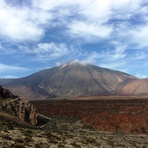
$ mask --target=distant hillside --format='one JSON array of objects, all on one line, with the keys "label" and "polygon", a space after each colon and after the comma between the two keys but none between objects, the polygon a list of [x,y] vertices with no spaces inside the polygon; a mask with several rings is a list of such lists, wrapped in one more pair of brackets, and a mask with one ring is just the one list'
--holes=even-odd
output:
[{"label": "distant hillside", "polygon": [[116,91],[117,92],[121,95],[148,95],[148,78],[146,79],[139,79],[131,80],[125,83],[126,82],[124,82],[120,84],[119,85]]},{"label": "distant hillside", "polygon": [[0,86],[0,100],[2,101],[9,98],[10,99],[14,99],[18,97],[19,96],[17,96],[12,93],[7,89],[2,88],[2,86]]},{"label": "distant hillside", "polygon": [[122,72],[99,67],[92,65],[83,65],[78,62],[72,61],[58,67],[56,67],[38,72],[27,77],[16,79],[15,79],[2,85],[8,88],[14,93],[22,97],[22,98],[26,98],[30,100],[44,99],[48,98],[61,97],[67,97],[88,96],[105,95],[114,94],[117,87],[120,83],[124,81],[136,79],[136,78],[128,74]]},{"label": "distant hillside", "polygon": [[13,80],[15,79],[0,79],[0,84],[3,85],[12,81]]}]

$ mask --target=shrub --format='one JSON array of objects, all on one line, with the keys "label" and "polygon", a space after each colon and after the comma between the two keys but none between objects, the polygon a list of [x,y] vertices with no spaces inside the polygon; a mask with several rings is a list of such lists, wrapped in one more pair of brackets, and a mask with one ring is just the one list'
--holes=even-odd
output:
[{"label": "shrub", "polygon": [[19,138],[15,138],[17,139],[14,139],[15,143],[23,143],[24,142],[23,139]]},{"label": "shrub", "polygon": [[16,143],[11,147],[16,148],[25,148],[25,146],[24,145],[19,143]]},{"label": "shrub", "polygon": [[29,136],[25,136],[24,141],[26,143],[28,143],[32,141],[32,137]]},{"label": "shrub", "polygon": [[7,140],[12,140],[12,138],[8,135],[3,135],[3,138]]}]

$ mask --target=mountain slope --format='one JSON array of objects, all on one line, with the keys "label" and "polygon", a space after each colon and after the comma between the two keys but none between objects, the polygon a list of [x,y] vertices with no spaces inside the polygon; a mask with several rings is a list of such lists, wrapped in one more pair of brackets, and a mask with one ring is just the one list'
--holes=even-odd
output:
[{"label": "mountain slope", "polygon": [[123,83],[119,84],[119,85],[116,91],[117,92],[122,95],[148,95],[148,78],[146,79],[137,79],[131,80],[127,83]]},{"label": "mountain slope", "polygon": [[136,78],[128,74],[118,71],[108,69],[99,67],[92,65],[83,65],[77,62],[72,61],[63,65],[49,69],[38,72],[27,77],[16,79],[13,80],[3,85],[8,88],[14,93],[24,98],[31,100],[50,98],[57,97],[67,97],[88,96],[101,95],[105,95],[113,93],[117,86],[122,82],[127,80],[136,79]]},{"label": "mountain slope", "polygon": [[15,79],[0,79],[0,84],[3,85],[12,81],[13,80]]}]

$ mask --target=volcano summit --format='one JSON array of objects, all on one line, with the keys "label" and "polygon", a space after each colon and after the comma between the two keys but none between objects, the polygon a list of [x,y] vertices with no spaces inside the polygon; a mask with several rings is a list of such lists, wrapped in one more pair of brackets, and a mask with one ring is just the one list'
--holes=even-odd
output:
[{"label": "volcano summit", "polygon": [[12,80],[7,83],[3,84],[6,88],[8,88],[14,93],[22,97],[22,98],[26,98],[30,100],[44,99],[48,98],[61,97],[63,98],[68,97],[89,96],[104,95],[115,94],[115,91],[119,84],[123,82],[128,82],[129,80],[136,79],[135,77],[128,74],[122,72],[96,66],[88,64],[82,64],[76,61],[72,61],[62,65],[38,72],[26,77]]}]

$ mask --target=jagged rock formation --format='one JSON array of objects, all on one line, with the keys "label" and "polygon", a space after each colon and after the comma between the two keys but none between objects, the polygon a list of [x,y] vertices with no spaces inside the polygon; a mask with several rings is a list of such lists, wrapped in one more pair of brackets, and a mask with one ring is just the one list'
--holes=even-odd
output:
[{"label": "jagged rock formation", "polygon": [[16,99],[5,101],[4,100],[1,104],[1,108],[3,112],[4,111],[8,113],[13,115],[14,116],[19,118],[23,121],[29,123],[31,123],[33,125],[37,125],[38,121],[37,120],[38,115],[37,114],[36,109],[33,105],[26,101],[21,100],[20,98],[16,98]]},{"label": "jagged rock formation", "polygon": [[19,118],[20,119],[24,122],[34,125],[37,125],[38,123],[38,115],[35,107],[27,101],[25,100],[23,100],[17,96],[13,95],[10,91],[1,87],[0,88],[0,92],[1,100],[0,107],[0,111],[5,112]]}]

